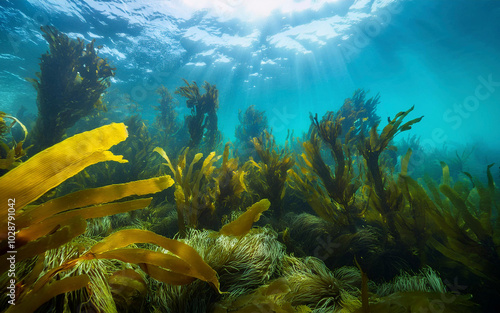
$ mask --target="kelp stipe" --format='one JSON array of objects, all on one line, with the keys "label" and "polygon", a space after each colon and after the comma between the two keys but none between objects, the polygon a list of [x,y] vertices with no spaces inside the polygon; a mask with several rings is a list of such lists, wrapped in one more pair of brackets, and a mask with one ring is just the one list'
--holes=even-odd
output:
[{"label": "kelp stipe", "polygon": [[389,229],[396,239],[399,239],[399,234],[394,230],[396,229],[394,219],[397,211],[401,210],[403,206],[401,192],[397,186],[389,181],[391,185],[387,184],[379,163],[379,159],[382,152],[387,149],[391,141],[398,133],[409,130],[413,124],[420,122],[423,116],[409,121],[403,124],[404,118],[415,108],[413,107],[408,110],[400,112],[387,124],[379,135],[376,124],[369,132],[369,137],[364,138],[364,134],[361,134],[361,139],[358,143],[358,150],[365,160],[368,171],[368,180],[371,191],[369,200],[374,208],[381,214],[388,224]]}]

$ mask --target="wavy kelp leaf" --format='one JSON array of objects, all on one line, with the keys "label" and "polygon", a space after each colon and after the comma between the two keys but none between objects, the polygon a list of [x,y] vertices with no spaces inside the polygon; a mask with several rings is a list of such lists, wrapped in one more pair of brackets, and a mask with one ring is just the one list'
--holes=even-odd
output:
[{"label": "wavy kelp leaf", "polygon": [[44,303],[48,301],[57,295],[77,290],[87,286],[90,281],[89,277],[86,275],[80,275],[78,276],[70,277],[57,281],[45,286],[36,292],[33,291],[27,294],[15,305],[10,306],[6,313],[29,313],[33,312]]},{"label": "wavy kelp leaf", "polygon": [[31,213],[17,217],[17,228],[19,229],[31,225],[60,212],[92,205],[110,202],[130,196],[138,196],[150,194],[158,192],[170,187],[174,184],[174,180],[169,175],[149,179],[130,182],[129,183],[117,184],[91,189],[82,190],[54,199],[35,207],[30,207],[25,213]]},{"label": "wavy kelp leaf", "polygon": [[479,220],[470,213],[465,202],[461,199],[457,192],[448,185],[440,185],[440,191],[446,196],[447,196],[460,213],[461,217],[465,220],[466,226],[470,228],[478,238],[479,240],[484,242],[490,238],[489,234],[486,231],[481,224]]},{"label": "wavy kelp leaf", "polygon": [[[7,203],[8,198],[16,198],[16,207],[20,209],[37,199],[51,189],[57,186],[67,179],[75,175],[86,167],[99,162],[111,160],[124,163],[122,156],[117,156],[106,150],[112,146],[126,139],[128,135],[124,124],[113,123],[90,131],[75,135],[53,146],[46,149],[32,157],[0,178],[0,203]],[[5,223],[6,214],[1,220]]]},{"label": "wavy kelp leaf", "polygon": [[489,188],[491,192],[493,192],[495,187],[493,177],[491,173],[491,167],[494,166],[495,163],[493,163],[488,165],[487,166],[487,172],[488,188]]},{"label": "wavy kelp leaf", "polygon": [[443,184],[449,186],[451,183],[450,176],[449,167],[445,162],[441,161],[440,160],[440,164],[442,168],[443,178]]},{"label": "wavy kelp leaf", "polygon": [[146,263],[140,263],[139,265],[142,270],[150,276],[155,279],[164,283],[174,285],[185,285],[193,282],[196,278],[188,276],[167,270],[164,269],[158,266]]},{"label": "wavy kelp leaf", "polygon": [[83,259],[89,258],[90,259],[114,259],[129,263],[139,264],[144,263],[158,266],[172,271],[181,274],[194,277],[196,273],[188,263],[188,262],[174,255],[144,249],[134,248],[119,248],[95,254],[87,254],[81,257]]},{"label": "wavy kelp leaf", "polygon": [[[52,234],[47,235],[37,240],[31,241],[18,248],[16,255],[16,261],[20,261],[40,254],[50,249],[56,248],[68,242],[75,237],[85,232],[87,224],[85,220],[77,216],[67,221],[65,225],[57,230]],[[9,266],[8,261],[4,255],[0,261],[0,272],[7,270]]]},{"label": "wavy kelp leaf", "polygon": [[281,277],[275,280],[266,285],[261,286],[251,293],[240,296],[235,299],[229,299],[225,302],[220,302],[214,313],[230,312],[235,313],[252,313],[263,312],[286,313],[311,312],[311,310],[297,309],[297,307],[292,307],[291,302],[283,301],[282,297],[289,292],[290,292],[291,288],[286,278]]},{"label": "wavy kelp leaf", "polygon": [[491,279],[493,278],[484,273],[494,269],[493,265],[485,259],[483,259],[479,262],[478,262],[464,253],[456,251],[447,247],[434,238],[428,238],[428,243],[445,256],[450,259],[454,260],[463,264],[468,267],[469,270],[480,277],[487,279]]},{"label": "wavy kelp leaf", "polygon": [[123,202],[119,202],[111,203],[72,210],[54,215],[42,221],[27,228],[22,229],[17,235],[17,238],[23,241],[29,241],[45,235],[50,231],[54,229],[57,225],[61,225],[73,217],[79,216],[86,219],[102,217],[127,212],[147,207],[151,202],[153,198],[146,198],[144,199],[140,199]]},{"label": "wavy kelp leaf", "polygon": [[437,184],[434,181],[430,176],[426,174],[423,179],[427,186],[433,197],[434,202],[441,208],[443,208],[443,205],[440,193],[439,192]]},{"label": "wavy kelp leaf", "polygon": [[413,149],[409,148],[406,154],[402,159],[401,164],[401,171],[400,175],[404,176],[408,175],[408,168],[409,162],[412,154],[412,150]]},{"label": "wavy kelp leaf", "polygon": [[[179,241],[170,239],[146,230],[130,229],[119,231],[107,237],[102,241],[93,246],[82,258],[86,258],[92,255],[97,255],[115,249],[121,248],[133,243],[149,243],[157,245],[167,250],[176,255],[190,265],[189,275],[210,283],[220,292],[220,285],[216,273],[201,257],[192,247]],[[139,262],[143,264],[148,262]]]},{"label": "wavy kelp leaf", "polygon": [[267,199],[263,199],[258,202],[254,204],[250,207],[234,221],[223,226],[220,231],[220,234],[225,235],[240,236],[244,235],[248,233],[252,227],[253,223],[259,220],[261,214],[265,211],[269,209],[270,205],[270,201]]}]

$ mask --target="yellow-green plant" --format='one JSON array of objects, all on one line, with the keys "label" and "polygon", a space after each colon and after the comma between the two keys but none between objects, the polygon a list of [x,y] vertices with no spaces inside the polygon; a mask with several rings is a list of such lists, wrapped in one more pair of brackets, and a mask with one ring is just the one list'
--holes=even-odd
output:
[{"label": "yellow-green plant", "polygon": [[[344,117],[329,111],[320,122],[317,117],[311,118],[313,127],[309,140],[303,143],[304,152],[301,156],[303,163],[299,163],[299,173],[291,171],[295,188],[302,191],[307,201],[319,216],[333,223],[349,227],[353,227],[356,218],[360,212],[359,205],[355,204],[355,194],[361,184],[360,177],[360,170],[356,170],[353,158],[353,146],[351,142],[351,130],[345,135],[341,137],[343,131],[342,124]],[[327,165],[321,152],[322,142],[325,143],[333,158],[335,163],[334,171]],[[321,183],[317,181],[316,177],[320,177]]]},{"label": "yellow-green plant", "polygon": [[215,152],[211,152],[203,161],[201,168],[195,170],[195,166],[203,157],[203,153],[197,153],[191,162],[188,167],[186,158],[189,150],[187,147],[179,157],[177,164],[172,163],[165,152],[162,148],[157,147],[153,150],[158,153],[167,161],[166,165],[170,168],[174,176],[176,189],[174,194],[177,208],[179,231],[182,237],[186,232],[186,225],[196,228],[202,223],[210,220],[215,210],[215,202],[217,198],[218,189],[213,176],[215,169],[214,163],[221,157],[216,155]]},{"label": "yellow-green plant", "polygon": [[[0,269],[5,274],[10,267],[9,251],[16,250],[15,259],[19,264],[33,257],[39,258],[35,266],[22,277],[18,277],[19,286],[16,297],[16,305],[10,306],[7,312],[32,312],[42,304],[57,295],[86,287],[90,280],[86,273],[61,279],[59,274],[71,269],[82,261],[100,259],[114,259],[130,263],[145,264],[143,270],[151,276],[164,282],[177,284],[188,283],[196,277],[211,282],[218,291],[218,281],[214,271],[207,265],[193,249],[183,243],[141,230],[128,230],[115,233],[82,253],[78,256],[44,272],[42,268],[45,252],[51,249],[57,249],[85,232],[87,219],[105,216],[143,208],[149,205],[152,198],[141,198],[133,200],[118,202],[116,200],[132,196],[140,196],[159,192],[173,185],[173,179],[167,176],[79,191],[38,204],[34,204],[43,194],[90,165],[105,161],[127,162],[120,156],[114,155],[107,149],[128,137],[125,124],[111,124],[91,131],[76,135],[39,153],[0,178],[0,201],[10,204],[11,211],[0,219],[0,225],[11,232],[1,234],[0,239],[1,252]],[[146,242],[163,246],[177,256],[156,253],[152,251],[137,249],[123,249],[130,244]],[[2,279],[2,286],[11,281],[4,275]]]},{"label": "yellow-green plant", "polygon": [[286,190],[286,183],[288,176],[288,170],[293,167],[295,161],[291,152],[286,143],[284,148],[280,149],[276,143],[274,137],[266,131],[261,137],[251,139],[260,160],[257,164],[253,159],[250,163],[257,171],[251,171],[249,177],[250,186],[253,192],[261,197],[269,199],[271,203],[271,209],[274,216],[278,218],[283,215],[283,200]]},{"label": "yellow-green plant", "polygon": [[[20,164],[20,159],[26,155],[26,149],[23,148],[23,145],[26,140],[28,132],[26,127],[15,117],[0,111],[0,146],[3,151],[0,151],[0,170],[9,170]],[[21,141],[17,142],[13,139],[10,147],[4,140],[7,134],[15,124],[20,125],[24,132],[24,137]],[[10,123],[6,122],[11,119]]]}]

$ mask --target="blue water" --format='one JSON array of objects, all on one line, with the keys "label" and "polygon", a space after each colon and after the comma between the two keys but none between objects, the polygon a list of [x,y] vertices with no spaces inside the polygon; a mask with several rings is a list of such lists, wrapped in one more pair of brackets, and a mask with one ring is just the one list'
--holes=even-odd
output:
[{"label": "blue water", "polygon": [[[378,111],[384,125],[388,117],[416,105],[411,117],[426,116],[411,132],[420,136],[425,148],[444,147],[460,150],[464,144],[475,144],[493,150],[499,146],[500,122],[500,1],[441,0],[402,1],[378,0],[294,1],[290,0],[264,1],[223,0],[217,1],[151,1],[1,0],[0,5],[0,110],[15,114],[21,104],[36,115],[36,91],[24,77],[34,77],[40,57],[48,48],[39,27],[43,25],[52,25],[73,38],[96,39],[98,45],[103,45],[100,55],[106,57],[118,69],[110,88],[115,94],[127,93],[141,106],[143,117],[153,121],[157,96],[155,89],[162,83],[172,91],[183,84],[181,78],[200,83],[207,81],[218,86],[220,93],[219,125],[226,140],[233,140],[238,111],[254,104],[258,110],[265,110],[277,140],[283,140],[289,128],[299,135],[310,126],[309,112],[323,114],[327,110],[337,110],[356,88],[364,88],[382,95]],[[179,112],[185,115],[184,100],[179,98]]]}]

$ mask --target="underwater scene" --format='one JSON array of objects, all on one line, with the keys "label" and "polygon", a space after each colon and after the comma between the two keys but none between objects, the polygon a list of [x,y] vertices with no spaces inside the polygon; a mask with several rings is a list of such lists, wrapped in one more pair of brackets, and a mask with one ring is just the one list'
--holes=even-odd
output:
[{"label": "underwater scene", "polygon": [[0,0],[0,312],[157,313],[445,313],[500,312],[500,0]]}]

